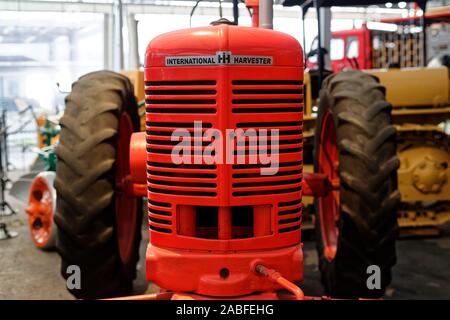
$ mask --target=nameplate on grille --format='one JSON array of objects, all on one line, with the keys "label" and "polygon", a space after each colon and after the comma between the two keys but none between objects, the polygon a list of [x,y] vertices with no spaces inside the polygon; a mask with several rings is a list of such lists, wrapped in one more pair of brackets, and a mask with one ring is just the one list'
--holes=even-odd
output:
[{"label": "nameplate on grille", "polygon": [[221,51],[216,53],[216,55],[206,56],[169,56],[165,58],[165,66],[197,66],[220,65],[263,65],[273,65],[273,57],[269,56],[236,55],[234,55],[229,51]]}]

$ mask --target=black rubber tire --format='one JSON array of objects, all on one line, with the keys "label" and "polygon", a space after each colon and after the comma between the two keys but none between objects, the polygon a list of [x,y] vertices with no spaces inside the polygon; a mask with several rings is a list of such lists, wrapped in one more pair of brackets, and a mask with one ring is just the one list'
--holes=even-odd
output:
[{"label": "black rubber tire", "polygon": [[[327,111],[331,112],[336,130],[336,140],[339,156],[340,200],[340,217],[337,226],[338,230],[337,248],[335,258],[330,262],[324,255],[324,246],[322,242],[320,216],[316,199],[316,240],[322,279],[327,295],[340,298],[377,298],[382,296],[391,281],[391,269],[396,261],[395,241],[398,234],[396,208],[400,198],[397,183],[397,169],[400,163],[396,156],[395,130],[391,121],[391,106],[385,99],[385,88],[379,84],[378,79],[368,74],[358,71],[349,71],[329,76],[324,82],[320,94],[319,112],[315,136],[314,172],[318,172],[319,149],[322,120]],[[381,276],[381,288],[369,290],[367,286],[368,273],[366,268],[371,265],[380,266]]]},{"label": "black rubber tire", "polygon": [[81,271],[81,289],[68,289],[76,298],[89,299],[103,298],[129,294],[132,289],[132,283],[136,275],[136,267],[139,257],[139,246],[141,238],[142,208],[138,199],[134,245],[132,255],[127,264],[121,263],[116,235],[115,199],[114,195],[116,150],[117,146],[119,117],[124,111],[129,114],[135,131],[139,131],[139,116],[132,85],[125,76],[109,71],[101,71],[86,74],[73,84],[72,91],[66,98],[66,109],[60,122],[61,126],[60,140],[56,152],[58,159],[56,172],[55,187],[57,191],[57,212],[55,219],[58,229],[57,250],[62,259],[61,272],[64,278],[68,278],[67,268],[70,264],[79,266]]}]

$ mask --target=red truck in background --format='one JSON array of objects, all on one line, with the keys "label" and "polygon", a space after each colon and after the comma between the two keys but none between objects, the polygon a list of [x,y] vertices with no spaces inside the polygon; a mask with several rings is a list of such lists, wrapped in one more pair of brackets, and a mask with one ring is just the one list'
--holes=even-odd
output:
[{"label": "red truck in background", "polygon": [[[381,29],[369,28],[368,24],[363,23],[362,28],[332,32],[329,55],[333,72],[338,72],[348,69],[361,69],[386,68],[390,66],[407,67],[417,67],[427,65],[433,58],[446,56],[450,56],[450,8],[445,8],[428,12],[426,18],[425,47],[423,39],[424,35],[421,29],[420,23],[421,17],[417,16],[412,17],[381,20],[376,27],[386,27]],[[312,45],[312,49],[308,55],[306,66],[310,69],[317,69],[317,58],[314,53],[318,51],[316,39]]]}]

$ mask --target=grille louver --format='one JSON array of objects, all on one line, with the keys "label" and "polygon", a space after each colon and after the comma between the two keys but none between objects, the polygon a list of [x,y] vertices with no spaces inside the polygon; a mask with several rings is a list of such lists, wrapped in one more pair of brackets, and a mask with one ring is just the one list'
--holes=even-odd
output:
[{"label": "grille louver", "polygon": [[[277,173],[272,175],[262,175],[260,169],[269,165],[255,164],[233,165],[232,184],[233,196],[238,197],[249,196],[272,195],[300,192],[302,180],[302,166],[301,155],[303,144],[302,134],[303,124],[300,114],[303,108],[303,87],[301,81],[289,80],[232,80],[232,111],[239,120],[240,114],[245,114],[245,119],[253,119],[249,121],[237,120],[236,127],[243,130],[254,129],[258,132],[265,128],[269,139],[271,129],[278,129],[278,146],[279,168]],[[236,144],[235,156],[243,153],[248,157],[251,150],[256,150],[256,145],[249,146],[250,141],[247,137],[245,146],[241,144]],[[272,143],[268,142],[266,146],[267,153],[271,153],[270,147]],[[261,119],[261,121],[253,120],[254,119]],[[276,153],[272,149],[272,154]]]},{"label": "grille louver", "polygon": [[[217,165],[187,164],[176,165],[172,163],[171,154],[173,147],[180,142],[170,140],[175,129],[183,129],[193,134],[194,130],[194,120],[204,120],[203,114],[215,114],[217,110],[217,98],[216,80],[203,80],[201,81],[164,81],[146,82],[146,108],[151,120],[146,122],[147,144],[147,150],[151,158],[156,160],[148,163],[148,188],[150,192],[175,195],[185,195],[205,197],[212,197],[217,195]],[[191,155],[199,154],[211,141],[202,141],[202,150],[197,150],[195,146],[190,147]],[[203,132],[212,126],[212,122],[202,121]],[[170,121],[164,121],[160,119],[168,119],[167,114],[170,114]],[[151,121],[153,117],[159,121]]]},{"label": "grille louver", "polygon": [[277,216],[278,222],[278,232],[283,233],[298,230],[300,229],[302,220],[301,219],[302,209],[302,205],[300,200],[293,200],[295,201],[283,202],[278,204],[279,208],[278,217]]}]

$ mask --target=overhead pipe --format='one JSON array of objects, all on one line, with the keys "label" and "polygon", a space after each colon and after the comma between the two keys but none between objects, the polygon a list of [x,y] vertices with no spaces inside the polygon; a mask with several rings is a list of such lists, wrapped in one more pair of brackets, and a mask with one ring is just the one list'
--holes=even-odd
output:
[{"label": "overhead pipe", "polygon": [[273,29],[273,0],[260,0],[259,3],[259,25],[261,28],[272,29]]}]

